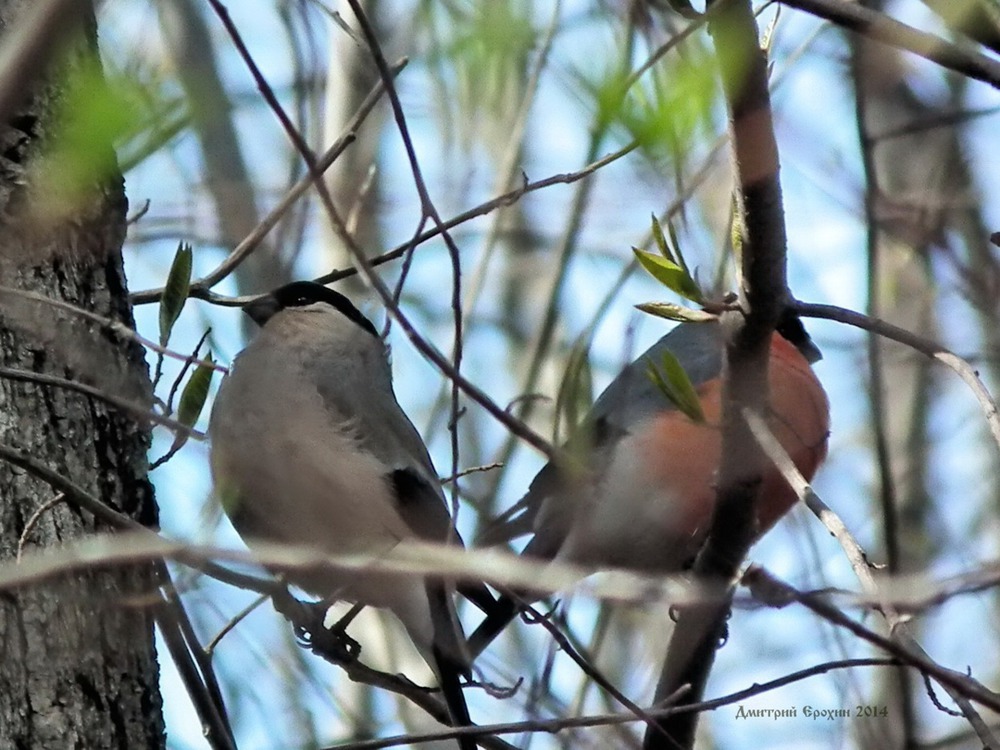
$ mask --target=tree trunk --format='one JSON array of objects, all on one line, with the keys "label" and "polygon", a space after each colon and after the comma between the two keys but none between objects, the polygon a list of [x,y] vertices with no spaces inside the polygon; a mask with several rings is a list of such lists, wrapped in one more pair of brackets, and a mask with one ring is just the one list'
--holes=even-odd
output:
[{"label": "tree trunk", "polygon": [[[150,597],[156,586],[151,566],[138,569],[91,569],[0,593],[0,748],[156,748],[165,746]],[[127,201],[110,144],[86,144],[108,158],[98,160],[114,168],[90,176],[71,204],[52,200],[53,170],[67,167],[53,156],[59,130],[57,116],[68,90],[67,77],[96,61],[96,29],[92,9],[87,9],[82,27],[74,30],[57,63],[46,65],[15,115],[0,127],[0,284],[63,300],[133,327],[121,256]],[[134,417],[74,391],[0,377],[0,443],[23,451],[119,511],[149,526],[158,519],[152,491],[146,477],[149,433]],[[83,382],[149,408],[151,389],[141,348],[82,318],[47,305],[6,294],[0,297],[0,365]],[[0,460],[0,567],[12,566],[20,544],[26,554],[57,553],[61,545],[109,528],[67,501],[56,502],[32,518],[57,492],[27,471]],[[0,45],[18,31],[19,11],[32,3],[0,0]]]}]

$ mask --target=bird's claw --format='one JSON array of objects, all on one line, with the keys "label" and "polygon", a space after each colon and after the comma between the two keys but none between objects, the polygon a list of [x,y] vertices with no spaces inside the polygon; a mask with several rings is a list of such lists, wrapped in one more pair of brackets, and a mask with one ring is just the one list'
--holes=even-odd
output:
[{"label": "bird's claw", "polygon": [[284,595],[274,597],[273,602],[276,610],[291,622],[294,635],[299,646],[335,664],[349,664],[357,661],[361,652],[361,644],[346,633],[346,622],[342,620],[329,629],[324,623],[329,606],[327,602],[302,602],[285,591]]}]

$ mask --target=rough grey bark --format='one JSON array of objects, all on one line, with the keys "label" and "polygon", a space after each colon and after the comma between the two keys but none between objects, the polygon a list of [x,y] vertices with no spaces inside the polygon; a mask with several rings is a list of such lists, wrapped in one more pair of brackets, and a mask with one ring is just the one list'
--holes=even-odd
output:
[{"label": "rough grey bark", "polygon": [[[156,587],[150,567],[134,570],[91,570],[0,594],[0,748],[156,748],[165,746],[149,594]],[[65,91],[65,73],[93,59],[97,45],[92,9],[64,59],[48,68],[16,115],[0,129],[0,284],[64,300],[132,326],[121,254],[127,205],[120,173],[95,179],[80,201],[64,212],[56,211],[39,170],[58,130],[54,119]],[[150,526],[158,520],[152,490],[146,478],[149,432],[133,418],[75,392],[0,379],[0,442],[25,451],[118,510]],[[142,350],[76,317],[30,301],[14,302],[8,294],[0,302],[0,364],[88,383],[141,404],[150,404],[151,390]],[[27,472],[0,461],[0,565],[10,565],[23,535],[26,554],[52,548],[107,528],[76,507],[62,502],[43,512],[25,535],[30,516],[56,494],[50,487]],[[19,10],[31,2],[0,1],[0,30],[7,36]],[[116,163],[107,144],[107,164]]]}]

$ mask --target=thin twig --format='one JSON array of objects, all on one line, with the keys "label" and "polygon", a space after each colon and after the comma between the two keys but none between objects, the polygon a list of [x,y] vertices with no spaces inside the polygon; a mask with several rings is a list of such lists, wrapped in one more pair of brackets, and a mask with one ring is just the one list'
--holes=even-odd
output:
[{"label": "thin twig", "polygon": [[232,617],[223,627],[204,647],[205,653],[211,655],[222,639],[238,625],[242,621],[271,597],[269,594],[261,594],[249,604]]},{"label": "thin twig", "polygon": [[[171,545],[174,549],[178,543],[168,540],[130,517],[115,510],[75,483],[42,463],[26,452],[5,443],[0,443],[0,458],[18,466],[65,495],[65,500],[89,512],[113,529],[134,532],[153,546]],[[276,582],[241,574],[206,560],[201,555],[182,553],[175,559],[219,580],[244,589],[265,593],[272,593],[282,589]]]},{"label": "thin twig", "polygon": [[154,608],[154,614],[162,636],[180,674],[202,724],[203,733],[212,750],[236,750],[236,743],[218,682],[210,660],[198,643],[193,626],[173,585],[166,566],[162,560],[154,560],[154,569],[160,585],[157,604]]},{"label": "thin twig", "polygon": [[546,616],[530,605],[526,605],[524,609],[533,619],[547,630],[558,646],[580,669],[583,673],[604,690],[624,707],[649,726],[653,726],[655,719],[644,709],[629,699],[604,675],[597,668],[581,655],[562,631]]},{"label": "thin twig", "polygon": [[[394,318],[412,345],[447,377],[453,379],[463,391],[509,430],[523,439],[549,458],[554,456],[552,446],[523,422],[502,410],[480,389],[455,370],[441,352],[424,339],[394,303],[391,292],[373,270],[371,264],[354,239],[347,231],[346,226],[330,195],[328,187],[317,169],[314,156],[290,121],[249,52],[225,9],[218,0],[208,0],[221,19],[265,100],[278,117],[309,169],[309,174],[333,227],[353,259],[364,280],[380,297],[388,314]],[[441,231],[447,228],[442,224]]]},{"label": "thin twig", "polygon": [[[279,222],[288,210],[309,188],[313,183],[312,175],[307,175],[294,184],[273,209],[267,214],[254,231],[249,234],[217,268],[191,283],[189,296],[219,302],[210,292],[212,287],[225,278],[257,248],[263,239]],[[316,162],[317,169],[324,173],[354,140],[354,133],[368,116],[385,92],[383,83],[379,81],[359,107],[358,111],[345,127],[345,132]],[[157,288],[134,293],[130,295],[131,302],[136,305],[159,301],[164,289]],[[409,62],[404,58],[392,66],[392,76],[397,75]]]},{"label": "thin twig", "polygon": [[[403,110],[388,64],[380,47],[376,33],[359,0],[348,0],[388,94],[394,118],[404,146],[415,186],[421,202],[421,225],[424,217],[429,217],[440,230],[452,265],[451,305],[454,319],[452,370],[456,375],[461,372],[463,349],[463,320],[461,304],[461,269],[459,249],[444,224],[431,197],[422,173]],[[452,416],[449,427],[451,436],[452,474],[457,474],[459,457],[459,435],[457,422],[460,415],[460,388],[457,380],[452,379]],[[452,524],[457,521],[459,506],[459,491],[457,482],[452,485]]]},{"label": "thin twig", "polygon": [[[370,740],[331,747],[326,750],[378,750],[382,748],[436,741],[465,736],[516,734],[527,732],[543,732],[555,734],[564,729],[608,726],[633,723],[639,720],[635,715],[623,712],[579,717],[567,717],[556,719],[501,723],[448,731],[423,734],[412,734],[377,740]],[[721,697],[692,704],[674,705],[683,695],[682,690],[670,696],[660,704],[647,710],[647,715],[653,718],[661,718],[682,713],[711,711],[725,706],[732,705],[794,683],[835,670],[862,667],[879,667],[899,665],[899,660],[880,658],[843,659],[817,665],[762,683],[756,683],[750,687]]]},{"label": "thin twig", "polygon": [[798,302],[791,302],[792,307],[802,316],[827,319],[845,323],[867,331],[872,331],[884,337],[906,345],[927,356],[940,362],[954,371],[972,390],[986,419],[995,442],[1000,448],[1000,414],[996,403],[975,369],[968,362],[944,347],[930,340],[881,320],[869,317],[857,312],[836,306]]},{"label": "thin twig", "polygon": [[[867,266],[866,283],[867,314],[875,318],[880,317],[880,295],[883,284],[880,259],[882,253],[877,206],[883,194],[875,158],[875,144],[869,132],[870,108],[870,84],[865,84],[872,70],[876,70],[874,60],[864,65],[865,46],[863,40],[855,39],[851,45],[851,67],[855,104],[856,121],[865,182],[864,199],[864,214],[866,233]],[[869,331],[867,342],[870,379],[868,398],[871,411],[871,425],[880,487],[879,497],[888,568],[891,573],[898,573],[900,560],[899,539],[899,514],[895,483],[891,467],[885,391],[885,367],[882,347],[876,335]]]},{"label": "thin twig", "polygon": [[492,471],[501,468],[505,465],[500,462],[493,462],[493,463],[472,467],[463,470],[454,475],[440,479],[442,485],[451,483],[456,479],[476,473],[482,473]]},{"label": "thin twig", "polygon": [[173,401],[180,384],[190,368],[192,364],[200,358],[201,347],[212,332],[212,328],[208,327],[199,339],[191,355],[192,359],[184,363],[178,375],[174,381],[168,393],[166,404],[166,414],[173,414]]},{"label": "thin twig", "polygon": [[[746,409],[742,413],[756,440],[799,497],[821,521],[841,545],[866,594],[872,597],[887,623],[892,640],[903,650],[926,663],[935,664],[906,627],[906,620],[884,597],[869,565],[867,555],[836,513],[831,510],[810,487],[761,415]],[[958,704],[963,714],[986,746],[1000,750],[1000,742],[962,692],[951,684],[942,682],[943,687]],[[963,683],[968,683],[978,689],[979,683],[957,672],[939,666],[942,671],[955,675]]]},{"label": "thin twig", "polygon": [[1000,90],[1000,63],[985,55],[950,42],[945,39],[907,25],[887,15],[860,4],[843,0],[779,0],[783,4],[828,20],[837,25],[899,49],[907,51],[967,77],[987,83]]},{"label": "thin twig", "polygon": [[740,580],[760,601],[773,607],[780,608],[794,602],[801,604],[824,619],[849,631],[861,639],[873,644],[905,663],[912,666],[929,675],[951,692],[952,690],[994,711],[1000,711],[1000,696],[965,675],[942,667],[922,654],[915,653],[907,646],[874,632],[848,617],[828,602],[822,594],[802,593],[777,578],[760,566],[752,565]]},{"label": "thin twig", "polygon": [[95,398],[136,417],[168,428],[177,434],[202,440],[206,439],[206,434],[166,416],[157,413],[146,407],[89,385],[52,375],[13,368],[0,367],[0,377],[23,382],[27,382],[68,389]]},{"label": "thin twig", "polygon": [[[443,229],[451,229],[461,224],[515,203],[527,194],[559,184],[572,184],[586,178],[608,165],[635,151],[639,146],[639,141],[634,141],[594,161],[577,171],[557,174],[537,181],[525,181],[523,185],[507,192],[457,215],[444,223],[441,228],[435,226],[427,230],[412,240],[371,259],[369,263],[374,267],[400,258],[414,245],[422,244],[440,235]],[[315,279],[319,283],[332,283],[359,273],[358,269],[350,268],[331,272]]]},{"label": "thin twig", "polygon": [[26,544],[31,532],[44,514],[46,512],[64,500],[65,496],[63,492],[57,492],[57,494],[41,505],[30,515],[18,540],[16,556],[15,560],[20,561]]},{"label": "thin twig", "polygon": [[[443,223],[443,229],[450,229],[514,203],[527,194],[559,184],[572,184],[593,174],[602,168],[623,158],[638,148],[638,141],[634,141],[619,149],[614,151],[574,172],[556,174],[533,182],[527,181],[521,186],[465,211]],[[442,228],[434,226],[393,249],[367,260],[370,267],[374,268],[404,257],[413,246],[422,244],[441,235]],[[212,292],[193,283],[189,296],[225,307],[240,307],[255,298],[250,296],[232,297]],[[353,267],[329,272],[316,278],[315,283],[329,284],[360,274],[359,270]],[[134,293],[131,298],[134,304],[156,301],[162,293],[161,289]],[[695,181],[695,186],[701,183],[707,174],[707,170],[703,170]],[[714,157],[717,148],[724,140],[715,145],[707,161]]]},{"label": "thin twig", "polygon": [[183,354],[162,346],[155,342],[141,336],[122,322],[108,318],[65,301],[48,297],[39,293],[0,285],[0,295],[13,295],[51,306],[71,313],[89,320],[112,332],[116,335],[136,342],[148,349],[186,363],[191,362],[200,366],[208,366],[216,371],[227,373],[228,369],[222,365],[202,360],[193,359],[188,355]]}]

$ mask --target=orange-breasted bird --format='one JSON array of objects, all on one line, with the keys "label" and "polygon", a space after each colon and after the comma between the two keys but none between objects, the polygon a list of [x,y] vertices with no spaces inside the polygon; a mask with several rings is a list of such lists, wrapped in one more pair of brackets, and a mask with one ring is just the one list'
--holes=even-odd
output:
[{"label": "orange-breasted bird", "polygon": [[[521,555],[594,567],[621,567],[647,573],[668,574],[683,571],[695,558],[711,521],[716,496],[715,481],[721,454],[721,376],[724,342],[720,326],[715,322],[679,324],[627,367],[604,389],[568,446],[571,453],[584,470],[567,470],[550,461],[536,476],[523,499],[484,530],[476,545],[494,546],[533,533]],[[821,357],[796,314],[788,310],[772,337],[768,373],[770,396],[769,426],[807,480],[812,478],[826,454],[829,429],[829,404],[824,390],[810,365]],[[696,390],[706,421],[696,422],[680,411],[648,374],[649,363],[659,366],[667,349],[679,360]],[[755,539],[763,535],[794,505],[798,497],[773,465],[763,475],[755,515]],[[471,653],[478,654],[516,615],[519,608],[514,597],[504,596],[469,640]]]}]

